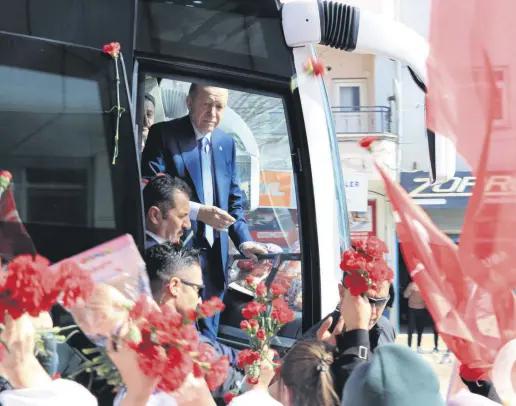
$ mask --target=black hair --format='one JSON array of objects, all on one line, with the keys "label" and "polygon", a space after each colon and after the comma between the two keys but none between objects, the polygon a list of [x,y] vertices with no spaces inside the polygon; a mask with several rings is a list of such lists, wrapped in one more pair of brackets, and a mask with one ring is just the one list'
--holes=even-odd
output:
[{"label": "black hair", "polygon": [[189,88],[188,95],[191,99],[195,99],[194,98],[198,89],[199,85],[195,83],[191,83],[190,87]]},{"label": "black hair", "polygon": [[190,198],[192,193],[190,188],[184,181],[179,178],[171,176],[167,174],[161,174],[151,179],[143,189],[143,194],[144,210],[147,215],[150,208],[154,206],[158,207],[165,217],[167,216],[168,210],[175,208],[174,192],[180,192],[185,194]]},{"label": "black hair", "polygon": [[150,95],[152,94],[146,93],[144,97],[146,97],[144,98],[148,100],[155,106],[156,106],[156,102],[154,96]]},{"label": "black hair", "polygon": [[164,285],[168,283],[172,277],[181,277],[181,273],[195,265],[200,266],[199,250],[196,249],[186,248],[181,245],[167,241],[161,244],[156,245],[147,249],[144,254],[144,259],[147,271],[151,284],[151,288],[154,294],[160,291]]}]

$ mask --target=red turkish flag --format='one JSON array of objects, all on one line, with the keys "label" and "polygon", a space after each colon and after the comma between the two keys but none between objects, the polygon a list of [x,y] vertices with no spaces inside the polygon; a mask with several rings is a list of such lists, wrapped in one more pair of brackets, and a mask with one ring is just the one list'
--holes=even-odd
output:
[{"label": "red turkish flag", "polygon": [[507,289],[516,289],[516,191],[516,76],[516,54],[514,50],[516,1],[512,0],[433,0],[431,10],[430,37],[430,54],[428,60],[428,126],[435,131],[451,139],[477,179],[467,210],[461,237],[459,253],[460,261],[466,273],[480,285],[493,294],[498,291],[504,296]]},{"label": "red turkish flag", "polygon": [[516,303],[512,293],[508,288],[500,296],[494,296],[474,282],[469,276],[461,261],[459,252],[460,248],[435,226],[425,212],[415,204],[402,187],[391,179],[389,175],[381,167],[376,166],[382,177],[393,209],[396,222],[396,229],[405,261],[411,277],[420,288],[422,296],[439,332],[449,348],[461,362],[472,368],[482,369],[486,372],[490,370],[500,348],[512,338],[516,338],[516,328],[511,327],[515,320]]}]

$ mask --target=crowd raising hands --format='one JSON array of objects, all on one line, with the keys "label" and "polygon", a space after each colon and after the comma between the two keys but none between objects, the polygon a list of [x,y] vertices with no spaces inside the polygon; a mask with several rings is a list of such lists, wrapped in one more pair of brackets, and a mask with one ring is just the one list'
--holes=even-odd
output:
[{"label": "crowd raising hands", "polygon": [[[371,241],[370,250],[365,243],[343,257],[343,281],[339,284],[340,302],[336,310],[298,340],[283,358],[279,369],[276,352],[266,346],[260,349],[259,364],[240,365],[238,352],[206,339],[196,331],[195,322],[223,309],[223,303],[217,300],[201,302],[199,295],[200,283],[189,282],[186,278],[201,277],[196,251],[169,243],[157,245],[146,253],[153,298],[144,295],[133,304],[114,290],[97,285],[70,307],[80,327],[90,336],[101,333],[106,337],[105,348],[114,368],[118,369],[124,387],[114,402],[118,406],[172,405],[218,405],[222,399],[232,406],[272,405],[295,406],[321,405],[328,406],[406,405],[415,403],[431,406],[444,405],[437,377],[429,365],[416,353],[405,347],[394,344],[394,331],[382,314],[388,300],[392,276],[383,259],[384,250],[379,241]],[[79,406],[97,405],[97,399],[84,387],[73,381],[50,376],[35,356],[37,329],[52,328],[50,315],[44,311],[36,318],[25,312],[14,317],[5,313],[2,335],[0,374],[5,382],[0,395],[0,403],[5,406],[73,404]],[[449,405],[485,405],[502,403],[488,378],[478,381],[468,380],[467,368],[463,368],[462,379],[471,392],[463,391],[448,401]],[[85,313],[104,308],[102,329],[91,323],[81,324]],[[254,323],[259,327],[264,320],[251,321],[261,312],[253,314],[246,308],[248,323],[241,323],[248,331]],[[113,307],[112,317],[105,307],[108,302]],[[263,301],[267,294],[256,288]],[[272,307],[279,306],[272,295]],[[248,370],[259,367],[259,374]],[[277,295],[284,291],[276,287]]]}]

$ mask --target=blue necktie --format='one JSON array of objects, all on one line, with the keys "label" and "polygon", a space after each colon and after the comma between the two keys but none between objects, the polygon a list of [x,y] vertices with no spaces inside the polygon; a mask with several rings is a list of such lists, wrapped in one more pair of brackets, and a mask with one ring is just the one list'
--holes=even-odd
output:
[{"label": "blue necktie", "polygon": [[[214,198],[213,190],[212,167],[212,159],[211,155],[209,142],[206,136],[200,139],[200,140],[202,177],[203,184],[204,198],[204,204],[209,206],[213,206],[213,196]],[[210,245],[213,245],[214,239],[214,232],[212,227],[208,225],[205,225],[205,236]]]}]

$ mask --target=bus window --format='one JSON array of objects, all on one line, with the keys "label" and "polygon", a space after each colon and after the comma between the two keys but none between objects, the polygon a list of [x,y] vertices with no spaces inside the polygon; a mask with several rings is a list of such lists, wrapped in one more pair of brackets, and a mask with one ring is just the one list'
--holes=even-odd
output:
[{"label": "bus window", "polygon": [[[244,208],[250,232],[255,241],[265,244],[271,253],[287,253],[300,254],[300,245],[298,204],[286,116],[282,98],[272,95],[229,89],[228,105],[218,128],[231,135],[235,142],[237,150],[236,154],[237,180],[244,197]],[[225,295],[226,309],[221,317],[220,335],[233,337],[241,335],[239,324],[242,319],[241,310],[245,304],[252,299],[250,292],[246,290],[244,280],[247,275],[255,275],[255,282],[265,281],[273,268],[272,261],[262,265],[254,265],[249,261],[236,259],[231,262],[229,273],[229,290]],[[148,76],[145,79],[145,94],[150,95],[156,100],[156,122],[171,120],[187,115],[186,99],[191,83],[170,78],[159,78]],[[301,328],[302,298],[302,265],[299,254],[296,260],[286,260],[279,264],[274,282],[284,284],[290,288],[287,296],[289,304],[296,311],[297,317],[295,329],[285,329],[285,335],[295,338]],[[238,250],[230,243],[230,259],[238,255]]]},{"label": "bus window", "polygon": [[[115,102],[113,61],[98,51],[0,33],[0,143],[0,168],[12,172],[15,201],[19,214],[38,252],[53,261],[61,260],[128,232],[137,237],[141,232],[141,222],[135,214],[140,211],[138,172],[134,144],[129,115],[124,113],[121,120],[120,151],[116,165],[111,164],[115,126],[114,115],[107,114]],[[128,103],[123,90],[120,99],[127,111]]]}]

